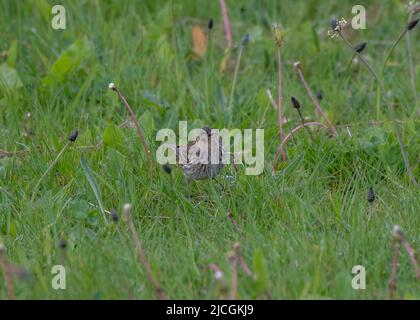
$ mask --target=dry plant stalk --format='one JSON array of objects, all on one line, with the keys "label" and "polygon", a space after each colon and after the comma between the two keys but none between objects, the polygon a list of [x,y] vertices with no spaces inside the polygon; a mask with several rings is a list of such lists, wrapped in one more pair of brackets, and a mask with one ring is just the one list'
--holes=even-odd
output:
[{"label": "dry plant stalk", "polygon": [[227,215],[230,220],[235,227],[235,228],[239,230],[239,225],[235,219],[234,219],[233,215],[229,212],[228,211]]},{"label": "dry plant stalk", "polygon": [[243,258],[240,252],[240,243],[238,242],[236,243],[235,243],[233,247],[235,251],[239,264],[242,269],[247,276],[252,277],[253,275],[252,271],[250,269]]},{"label": "dry plant stalk", "polygon": [[392,267],[392,271],[390,280],[389,291],[389,295],[391,299],[395,296],[396,282],[396,276],[398,259],[399,251],[400,244],[402,244],[408,255],[411,263],[415,272],[417,280],[420,280],[420,270],[416,255],[414,250],[408,242],[400,226],[394,225],[392,232],[392,240],[394,252]]},{"label": "dry plant stalk", "polygon": [[11,270],[11,268],[6,256],[6,250],[3,244],[0,243],[0,262],[3,273],[5,279],[7,292],[7,297],[9,300],[13,300],[15,296],[14,297],[13,280],[13,276]]},{"label": "dry plant stalk", "polygon": [[230,49],[232,46],[232,40],[231,29],[228,17],[227,7],[224,0],[220,0],[220,5],[222,13],[224,28],[225,35],[227,44],[227,49]]},{"label": "dry plant stalk", "polygon": [[[413,92],[415,103],[417,107],[418,99],[415,75],[415,68],[414,64],[413,57],[411,42],[411,30],[409,30],[406,35],[406,44],[408,56],[409,65],[410,77]],[[409,15],[407,23],[409,23],[410,22],[413,15],[412,11]]]},{"label": "dry plant stalk", "polygon": [[131,204],[124,204],[124,211],[127,221],[131,234],[132,239],[134,243],[138,256],[143,268],[145,269],[147,276],[154,289],[157,299],[162,300],[168,300],[168,297],[158,283],[152,272],[150,265],[145,254],[143,250],[139,239],[134,225],[132,220],[131,211],[132,207]]},{"label": "dry plant stalk", "polygon": [[420,280],[420,268],[419,268],[417,259],[415,253],[414,249],[411,246],[406,239],[404,234],[401,229],[397,224],[395,227],[394,225],[393,235],[402,245],[407,252],[408,255],[411,263],[415,271],[417,280]]},{"label": "dry plant stalk", "polygon": [[278,109],[277,108],[277,106],[274,100],[271,92],[270,89],[267,89],[266,92],[267,95],[274,110]]},{"label": "dry plant stalk", "polygon": [[215,280],[219,281],[223,279],[223,273],[218,265],[212,263],[212,264],[209,265],[210,270],[212,270],[213,271]]},{"label": "dry plant stalk", "polygon": [[389,298],[394,300],[396,288],[396,275],[398,267],[399,246],[399,244],[398,239],[395,238],[393,233],[392,241],[393,247],[394,256],[393,254],[392,267],[392,269],[389,286]]},{"label": "dry plant stalk", "polygon": [[[284,139],[283,118],[283,108],[282,101],[283,103],[282,90],[282,68],[281,49],[283,41],[283,37],[281,29],[279,25],[275,24],[273,27],[273,29],[275,40],[277,51],[278,76],[278,103],[277,107],[278,113],[278,123],[279,129],[280,143],[282,143]],[[287,161],[286,152],[282,146],[281,151],[282,161],[285,162]]]},{"label": "dry plant stalk", "polygon": [[222,271],[218,265],[213,263],[211,264],[209,264],[209,269],[213,272],[213,276],[218,285],[219,295],[220,295],[219,298],[223,299],[227,299],[225,298],[228,292],[228,288],[224,278],[224,275]]},{"label": "dry plant stalk", "polygon": [[333,133],[333,135],[337,135],[337,130],[321,107],[319,101],[311,90],[308,84],[305,79],[302,71],[300,62],[298,61],[294,63],[294,66],[297,72],[297,74],[307,93],[307,94],[313,103],[317,112],[324,118]]},{"label": "dry plant stalk", "polygon": [[238,276],[237,266],[238,264],[238,260],[236,252],[230,252],[228,255],[229,260],[231,264],[231,284],[229,298],[231,300],[236,300],[237,296]]},{"label": "dry plant stalk", "polygon": [[283,147],[296,132],[305,127],[312,126],[319,126],[327,129],[329,128],[325,125],[321,123],[317,122],[306,122],[303,124],[301,124],[293,129],[288,133],[283,141],[279,146],[275,154],[273,170],[275,174],[277,173],[278,169],[278,158],[281,151]]},{"label": "dry plant stalk", "polygon": [[144,148],[148,161],[150,170],[152,167],[152,162],[151,153],[146,141],[145,137],[138,120],[135,113],[129,104],[127,100],[117,87],[116,87],[114,83],[110,83],[109,85],[109,89],[110,89],[117,93],[118,96],[128,112],[131,118],[135,125],[142,144]]},{"label": "dry plant stalk", "polygon": [[0,148],[0,159],[13,156],[15,154],[13,153],[8,151],[2,150]]}]

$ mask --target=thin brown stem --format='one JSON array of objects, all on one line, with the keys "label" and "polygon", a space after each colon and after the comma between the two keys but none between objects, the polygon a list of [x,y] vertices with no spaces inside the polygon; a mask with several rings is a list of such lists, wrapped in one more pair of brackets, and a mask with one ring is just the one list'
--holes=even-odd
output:
[{"label": "thin brown stem", "polygon": [[233,215],[229,212],[228,211],[227,215],[230,220],[236,229],[239,230],[239,225],[235,219],[234,219]]},{"label": "thin brown stem", "polygon": [[116,92],[123,104],[127,110],[131,118],[135,125],[142,144],[144,148],[148,161],[150,170],[152,167],[152,159],[150,150],[148,146],[144,135],[136,115],[133,110],[124,96],[115,85],[116,84],[110,83],[109,88],[115,92]]},{"label": "thin brown stem", "polygon": [[414,269],[416,276],[417,279],[420,280],[420,270],[416,256],[414,250],[405,238],[406,237],[402,237],[401,241],[402,245],[406,251],[409,257],[411,263]]},{"label": "thin brown stem", "polygon": [[360,53],[356,51],[352,45],[343,34],[341,31],[338,31],[339,36],[340,36],[349,48],[351,48],[352,52],[361,60],[368,69],[370,72],[378,82],[382,88],[382,83],[379,77],[374,70],[366,60]]},{"label": "thin brown stem", "polygon": [[393,229],[393,239],[400,242],[406,251],[409,257],[411,263],[415,272],[416,276],[417,279],[420,280],[420,270],[419,266],[414,249],[411,246],[408,242],[403,232],[400,227],[397,224]]},{"label": "thin brown stem", "polygon": [[224,0],[220,0],[220,5],[223,19],[224,29],[227,45],[227,47],[228,49],[232,47],[232,36],[231,29],[228,17],[227,7]]},{"label": "thin brown stem", "polygon": [[214,275],[215,280],[220,281],[223,279],[223,273],[218,265],[213,263],[209,265],[210,270],[212,270]]},{"label": "thin brown stem", "polygon": [[[300,109],[296,109],[300,118],[302,126],[304,126],[305,122],[304,118]],[[304,127],[306,128],[311,140],[312,140],[313,143],[314,141],[314,139],[310,130],[308,127]]]},{"label": "thin brown stem", "polygon": [[250,269],[243,258],[240,252],[240,243],[238,242],[236,243],[235,243],[233,247],[235,251],[239,264],[239,265],[244,272],[247,276],[252,277],[253,275],[252,271]]},{"label": "thin brown stem", "polygon": [[10,265],[7,259],[6,252],[5,253],[6,250],[3,244],[0,243],[0,262],[6,284],[7,293],[7,297],[9,300],[13,300],[15,298],[13,286],[13,276],[11,270]]},{"label": "thin brown stem", "polygon": [[[418,98],[416,86],[415,71],[413,58],[411,42],[411,33],[409,30],[406,35],[406,44],[408,56],[410,75],[410,79],[416,106],[418,102]],[[411,12],[406,23],[410,22],[413,14]]]},{"label": "thin brown stem", "polygon": [[324,118],[333,133],[333,135],[337,135],[337,130],[321,107],[319,101],[313,93],[305,79],[301,68],[300,62],[299,61],[294,63],[295,68],[297,72],[299,79],[303,85],[309,97],[313,103],[317,112]]},{"label": "thin brown stem", "polygon": [[154,289],[157,299],[162,300],[167,300],[168,297],[163,290],[159,285],[155,277],[154,276],[149,263],[145,254],[143,250],[134,225],[131,215],[131,208],[132,208],[130,204],[125,204],[124,207],[124,211],[127,221],[131,234],[132,239],[134,243],[138,257],[142,266],[146,272],[148,278]]},{"label": "thin brown stem", "polygon": [[274,110],[278,109],[277,108],[277,106],[274,100],[271,92],[270,89],[267,89],[266,92],[267,95]]},{"label": "thin brown stem", "polygon": [[0,149],[0,159],[7,157],[12,157],[14,154],[15,153],[3,150]]},{"label": "thin brown stem", "polygon": [[[279,130],[280,141],[281,143],[284,139],[283,118],[282,96],[282,69],[281,48],[281,43],[279,40],[277,43],[277,52],[278,74],[278,122]],[[285,162],[287,161],[286,154],[286,152],[283,148],[281,151],[282,161]]]},{"label": "thin brown stem", "polygon": [[230,300],[236,300],[237,296],[238,276],[237,268],[238,262],[238,260],[236,252],[231,252],[228,257],[231,264],[231,285],[229,297]]},{"label": "thin brown stem", "polygon": [[325,125],[321,123],[317,122],[307,122],[305,123],[300,125],[291,130],[285,137],[283,141],[279,146],[275,154],[274,162],[274,166],[273,170],[275,174],[277,173],[278,169],[278,158],[282,148],[283,148],[283,145],[287,143],[292,136],[301,129],[307,126],[319,126],[327,129],[329,128]]},{"label": "thin brown stem", "polygon": [[392,263],[392,269],[389,286],[389,298],[394,300],[396,288],[396,275],[398,267],[399,244],[398,241],[397,241],[393,239],[393,251],[394,253]]},{"label": "thin brown stem", "polygon": [[386,64],[390,58],[396,46],[404,36],[407,32],[407,28],[405,27],[403,31],[399,34],[398,38],[395,40],[387,54],[387,55],[382,66],[382,72],[383,72],[386,66]]}]

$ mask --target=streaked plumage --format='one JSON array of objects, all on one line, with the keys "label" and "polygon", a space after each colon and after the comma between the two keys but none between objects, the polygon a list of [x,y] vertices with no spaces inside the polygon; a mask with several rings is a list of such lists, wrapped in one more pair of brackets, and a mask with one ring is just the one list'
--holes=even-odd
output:
[{"label": "streaked plumage", "polygon": [[[222,144],[222,141],[220,135],[209,128],[205,127],[195,141],[191,142],[186,145],[181,145],[176,147],[177,161],[183,171],[186,178],[196,180],[211,178],[215,178],[221,171],[223,167],[223,161],[225,154]],[[212,152],[214,152],[213,159],[218,159],[218,161],[212,161]]]}]

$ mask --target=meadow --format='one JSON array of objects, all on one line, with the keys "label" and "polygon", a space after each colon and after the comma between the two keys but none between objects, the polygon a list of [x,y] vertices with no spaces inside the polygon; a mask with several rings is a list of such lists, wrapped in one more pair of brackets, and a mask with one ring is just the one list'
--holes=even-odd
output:
[{"label": "meadow", "polygon": [[[219,1],[102,1],[96,0],[60,1],[66,10],[66,29],[57,31],[51,26],[53,0],[4,1],[0,4],[0,234],[1,254],[0,299],[156,299],[156,293],[138,253],[122,206],[130,202],[133,225],[153,274],[162,290],[172,299],[213,299],[235,297],[241,299],[388,299],[394,252],[393,227],[398,224],[413,249],[420,251],[420,191],[408,174],[395,129],[396,124],[415,180],[420,181],[420,106],[418,97],[420,77],[419,52],[419,26],[409,31],[413,64],[410,77],[410,57],[405,34],[382,69],[387,53],[410,19],[404,0],[362,1],[366,9],[366,29],[347,28],[342,32],[352,45],[368,43],[360,55],[373,67],[383,84],[382,88],[363,63],[340,38],[327,35],[333,16],[351,21],[354,1],[292,1],[226,1],[233,42],[229,50]],[[264,173],[254,176],[245,174],[244,165],[226,166],[217,180],[193,181],[189,197],[182,171],[174,165],[165,171],[155,160],[157,130],[168,127],[178,133],[178,121],[188,121],[189,128],[213,128],[264,129]],[[273,172],[275,155],[280,143],[277,106],[273,106],[266,92],[268,88],[277,104],[278,84],[277,45],[272,25],[277,23],[281,38],[283,128],[286,134],[302,122],[290,99],[297,97],[304,120],[329,124],[319,115],[296,72],[295,61],[300,61],[303,76],[338,133],[315,125],[299,131],[285,144],[286,161],[279,159],[277,172]],[[420,299],[420,283],[402,244],[395,279],[394,299]],[[107,87],[112,81],[125,95],[138,119],[153,158],[150,167],[140,138],[118,96]],[[52,269],[56,264],[66,267],[66,290],[52,289]],[[359,264],[366,269],[366,289],[354,290],[352,269]],[[68,141],[76,129],[78,137]],[[418,80],[413,92],[413,76]]]}]

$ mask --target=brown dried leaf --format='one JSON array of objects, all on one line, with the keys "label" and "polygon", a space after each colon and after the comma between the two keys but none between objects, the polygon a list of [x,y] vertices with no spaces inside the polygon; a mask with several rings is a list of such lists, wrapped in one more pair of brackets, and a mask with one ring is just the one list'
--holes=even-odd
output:
[{"label": "brown dried leaf", "polygon": [[192,35],[193,49],[194,53],[196,53],[198,57],[202,58],[203,57],[207,47],[207,36],[199,25],[195,25],[192,29]]},{"label": "brown dried leaf", "polygon": [[14,153],[3,150],[0,149],[0,159],[7,157],[9,157],[13,155],[13,154]]}]

